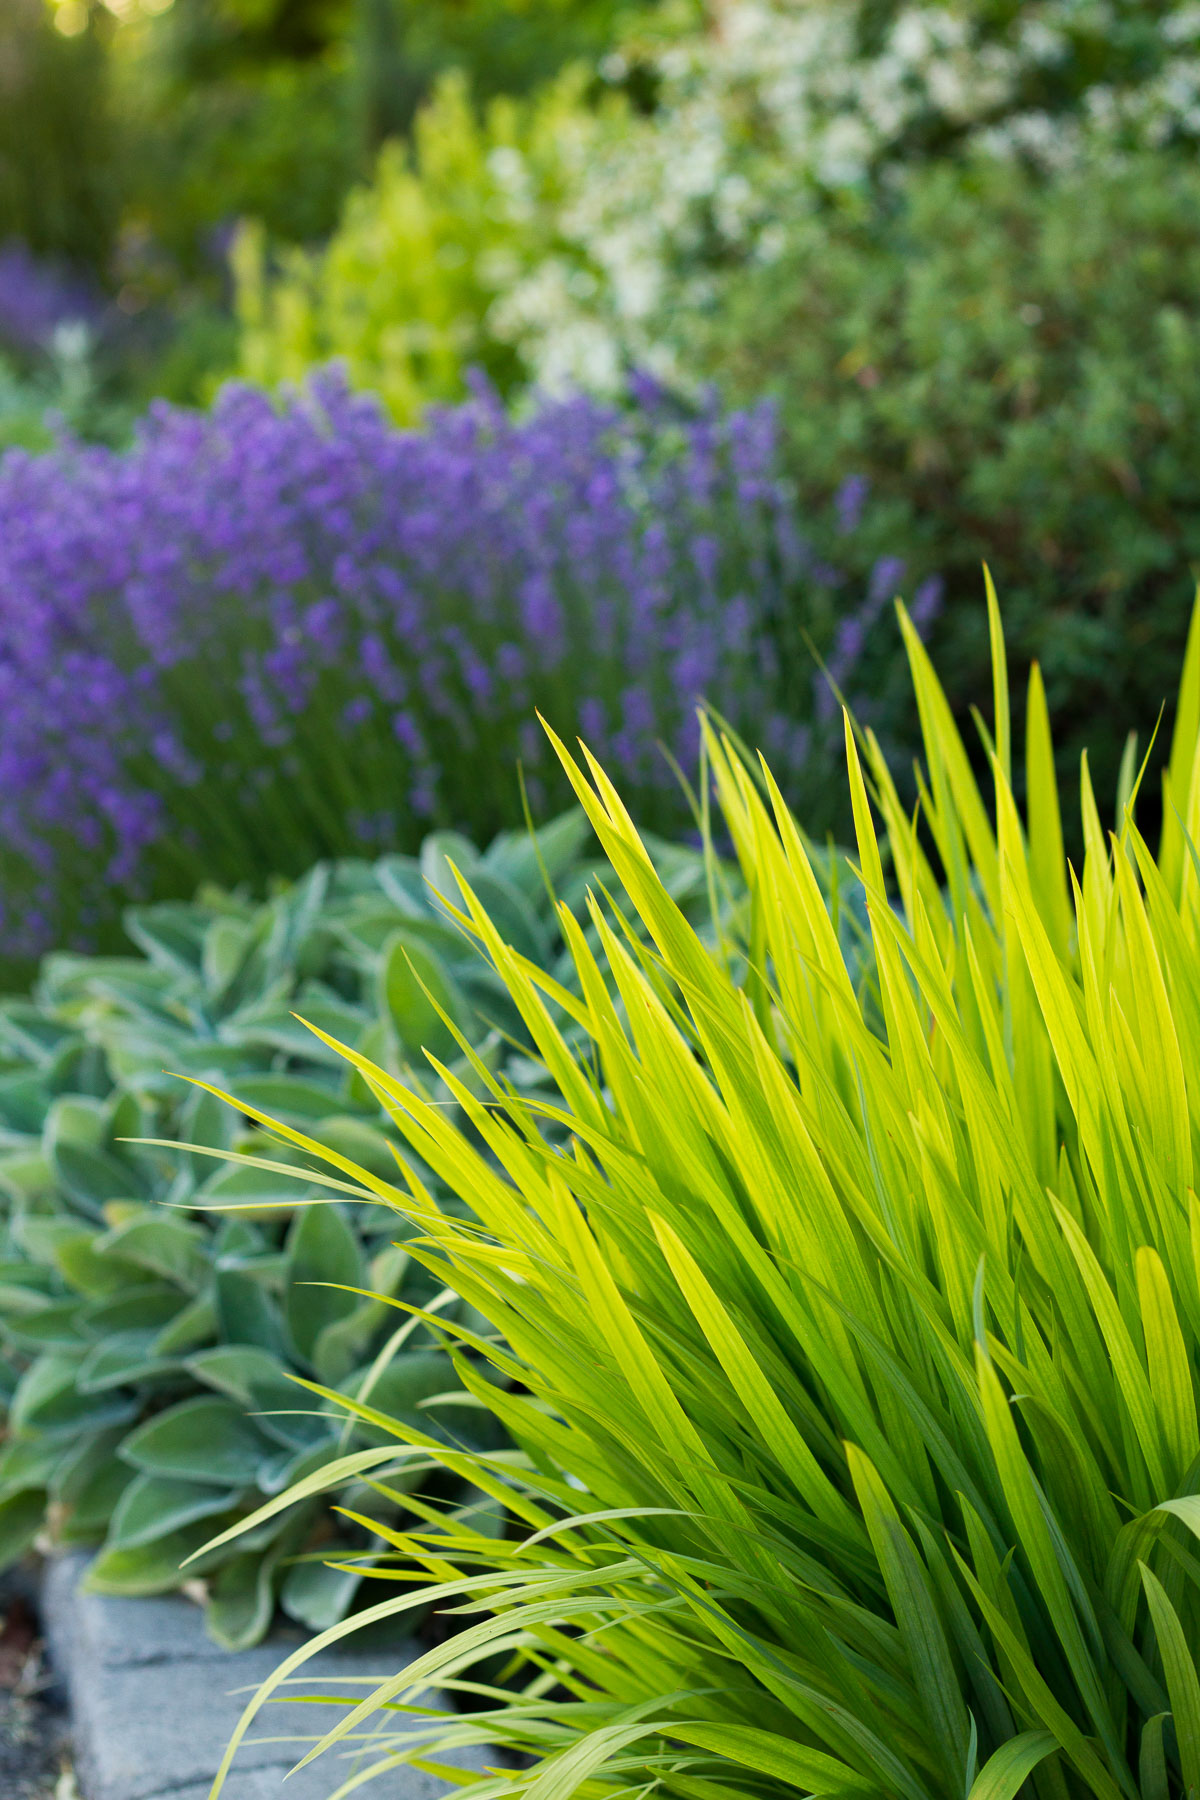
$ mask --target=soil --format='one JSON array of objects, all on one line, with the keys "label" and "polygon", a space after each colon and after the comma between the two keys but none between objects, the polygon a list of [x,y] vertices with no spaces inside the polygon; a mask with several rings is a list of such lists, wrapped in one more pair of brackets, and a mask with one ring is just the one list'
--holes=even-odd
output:
[{"label": "soil", "polygon": [[0,1794],[7,1800],[77,1800],[69,1758],[65,1699],[46,1660],[35,1606],[36,1584],[29,1569],[15,1569],[0,1576]]}]

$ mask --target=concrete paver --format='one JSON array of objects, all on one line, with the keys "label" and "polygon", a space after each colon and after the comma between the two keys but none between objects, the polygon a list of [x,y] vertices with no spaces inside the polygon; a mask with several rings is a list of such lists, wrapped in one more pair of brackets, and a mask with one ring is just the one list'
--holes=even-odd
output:
[{"label": "concrete paver", "polygon": [[[65,1681],[70,1704],[75,1762],[82,1800],[206,1800],[210,1784],[249,1693],[271,1673],[300,1639],[278,1639],[235,1655],[222,1650],[205,1635],[201,1610],[180,1596],[130,1600],[79,1591],[88,1559],[72,1554],[50,1565],[43,1588],[43,1616],[52,1659]],[[285,1702],[267,1707],[240,1748],[222,1800],[326,1800],[357,1766],[342,1756],[327,1755],[285,1782],[285,1776],[313,1739],[342,1716],[338,1707]],[[391,1652],[328,1651],[305,1666],[295,1693],[345,1693],[360,1698],[403,1665],[406,1646]],[[404,1768],[380,1776],[361,1789],[365,1800],[438,1800],[446,1785],[421,1771]],[[473,1750],[454,1759],[482,1771],[488,1757]]]}]

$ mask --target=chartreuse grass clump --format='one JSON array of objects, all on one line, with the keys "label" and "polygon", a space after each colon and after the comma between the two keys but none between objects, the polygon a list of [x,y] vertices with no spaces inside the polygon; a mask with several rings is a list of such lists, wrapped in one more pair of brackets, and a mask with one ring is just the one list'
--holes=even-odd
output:
[{"label": "chartreuse grass clump", "polygon": [[[905,621],[927,757],[918,819],[907,817],[874,739],[845,741],[874,962],[870,980],[853,983],[800,834],[776,786],[710,733],[711,776],[753,903],[751,980],[740,984],[680,916],[603,768],[558,752],[654,951],[644,952],[594,905],[598,956],[565,918],[579,973],[575,999],[509,946],[464,877],[462,914],[494,960],[559,1090],[553,1105],[533,1104],[476,1069],[491,1098],[455,1084],[482,1149],[417,1091],[350,1054],[416,1155],[466,1204],[466,1216],[441,1210],[414,1176],[405,1193],[339,1165],[414,1220],[426,1264],[489,1321],[492,1332],[457,1330],[461,1381],[504,1422],[516,1449],[470,1457],[403,1423],[392,1428],[407,1459],[462,1469],[513,1521],[502,1541],[431,1505],[425,1527],[394,1534],[399,1592],[382,1592],[379,1617],[435,1603],[462,1628],[348,1710],[318,1748],[349,1754],[330,1791],[474,1740],[520,1754],[464,1789],[475,1800],[515,1791],[543,1800],[664,1794],[694,1800],[787,1793],[924,1800],[1174,1799],[1200,1791],[1200,1432],[1197,1418],[1200,1210],[1193,1187],[1200,1112],[1200,624],[1192,630],[1157,855],[1136,829],[1128,793],[1114,836],[1104,833],[1084,766],[1081,796],[1086,853],[1078,875],[1065,861],[1043,689],[1035,671],[1028,700],[1028,815],[1015,806],[1006,672],[994,604],[993,798],[984,799],[928,659]],[[421,1710],[428,1683],[469,1694],[479,1710],[455,1719]],[[335,1629],[286,1661],[248,1710],[239,1737],[261,1705]],[[582,1048],[549,1023],[555,1003],[581,1027]]]}]

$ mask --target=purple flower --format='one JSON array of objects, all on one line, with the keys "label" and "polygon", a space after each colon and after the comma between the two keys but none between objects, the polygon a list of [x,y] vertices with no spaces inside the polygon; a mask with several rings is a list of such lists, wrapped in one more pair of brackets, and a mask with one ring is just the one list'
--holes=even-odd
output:
[{"label": "purple flower", "polygon": [[420,728],[409,714],[397,711],[392,720],[392,730],[396,739],[413,758],[423,755],[425,748]]},{"label": "purple flower", "polygon": [[20,240],[11,240],[0,247],[0,340],[7,340],[14,348],[28,351],[48,347],[58,326],[79,322],[93,327],[99,319],[100,305],[96,294],[82,281],[54,263],[38,260]]},{"label": "purple flower", "polygon": [[522,681],[526,672],[526,657],[522,649],[515,643],[506,642],[500,644],[495,653],[495,667],[501,681],[511,687]]},{"label": "purple flower", "polygon": [[656,715],[652,697],[644,686],[634,685],[626,689],[621,698],[624,729],[631,739],[651,741],[655,733]]},{"label": "purple flower", "polygon": [[849,535],[858,527],[870,488],[870,483],[867,477],[857,474],[846,478],[839,488],[834,501],[839,530],[842,535]]},{"label": "purple flower", "polygon": [[579,734],[594,754],[601,755],[601,748],[607,739],[607,726],[603,702],[593,696],[588,696],[581,701],[579,708]]},{"label": "purple flower", "polygon": [[921,582],[915,591],[910,609],[910,615],[913,625],[920,636],[924,637],[941,609],[944,592],[944,583],[941,576],[933,575]]},{"label": "purple flower", "polygon": [[524,634],[531,643],[539,662],[552,667],[563,653],[563,619],[560,605],[547,572],[539,571],[522,582],[520,593],[521,608],[520,623]]},{"label": "purple flower", "polygon": [[533,715],[537,707],[566,739],[580,732],[599,756],[616,758],[643,819],[675,825],[681,801],[660,744],[695,752],[694,702],[701,696],[751,738],[784,744],[781,779],[796,732],[782,693],[775,623],[815,579],[781,492],[770,409],[723,413],[713,399],[692,416],[650,388],[626,411],[579,396],[545,403],[518,421],[479,383],[467,404],[437,412],[421,432],[400,431],[332,371],[283,400],[233,385],[203,415],[156,403],[128,451],[68,444],[42,457],[10,451],[0,465],[0,949],[13,956],[105,930],[128,895],[165,893],[205,876],[230,882],[298,870],[317,857],[414,839],[434,820],[483,834],[519,819],[518,754],[537,805],[565,800],[563,776]]},{"label": "purple flower", "polygon": [[870,602],[880,605],[892,597],[903,577],[906,565],[904,559],[894,556],[882,556],[875,563],[871,571],[868,590]]},{"label": "purple flower", "polygon": [[345,621],[339,601],[331,597],[314,602],[308,607],[304,615],[305,632],[322,655],[334,655],[340,652]]},{"label": "purple flower", "polygon": [[716,647],[710,644],[696,643],[683,650],[675,660],[673,667],[674,680],[682,697],[694,700],[703,696],[711,686],[715,676],[717,663]]},{"label": "purple flower", "polygon": [[833,662],[844,671],[848,671],[859,658],[865,643],[869,620],[866,611],[846,616],[839,624],[836,635]]}]

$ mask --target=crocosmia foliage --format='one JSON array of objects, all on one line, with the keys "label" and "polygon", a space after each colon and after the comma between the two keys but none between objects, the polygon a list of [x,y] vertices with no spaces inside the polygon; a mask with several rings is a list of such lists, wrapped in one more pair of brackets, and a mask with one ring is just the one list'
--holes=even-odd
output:
[{"label": "crocosmia foliage", "polygon": [[582,729],[656,817],[675,813],[679,790],[658,741],[690,763],[695,747],[694,697],[702,693],[790,767],[808,746],[780,710],[779,662],[768,627],[782,583],[804,566],[777,478],[770,412],[674,414],[648,389],[625,411],[581,399],[553,404],[514,424],[488,392],[406,434],[331,374],[281,405],[251,388],[229,388],[208,415],[159,406],[129,452],[69,445],[42,459],[12,452],[0,468],[0,941],[10,959],[58,942],[103,938],[114,898],[188,894],[203,877],[234,883],[262,874],[297,874],[319,856],[415,844],[430,826],[457,825],[482,836],[522,817],[515,764],[523,759],[535,808],[556,780],[533,709],[565,731]]},{"label": "crocosmia foliage", "polygon": [[[438,1171],[471,1210],[452,1217],[423,1188],[362,1179],[421,1226],[427,1263],[486,1317],[506,1345],[459,1332],[457,1344],[489,1355],[504,1390],[487,1389],[460,1355],[463,1380],[508,1423],[522,1457],[459,1459],[400,1423],[393,1434],[415,1461],[436,1454],[506,1502],[516,1526],[500,1543],[445,1515],[394,1540],[428,1575],[375,1608],[397,1616],[435,1596],[465,1627],[348,1711],[326,1741],[369,1769],[489,1738],[520,1754],[502,1789],[542,1796],[821,1794],[923,1800],[1179,1799],[1200,1789],[1200,1493],[1197,1126],[1200,1121],[1200,625],[1193,629],[1158,853],[1139,835],[1129,803],[1106,835],[1084,770],[1081,796],[1086,855],[1077,873],[1064,860],[1046,709],[1036,672],[1029,698],[1027,816],[1014,804],[1007,683],[995,612],[994,790],[984,797],[924,650],[906,628],[928,759],[920,817],[911,818],[871,735],[845,743],[875,973],[854,983],[801,837],[774,781],[711,739],[711,769],[754,908],[747,985],[687,926],[601,764],[563,762],[655,950],[640,956],[594,905],[599,955],[574,934],[585,1049],[571,1049],[550,1019],[546,976],[511,947],[464,876],[462,910],[503,976],[560,1091],[548,1115],[492,1082],[489,1105],[460,1088],[486,1154],[412,1088],[352,1057],[423,1164]],[[479,1672],[484,1712],[451,1724],[420,1714],[423,1683],[468,1681],[480,1657],[503,1648],[525,1672],[516,1700]],[[459,1792],[498,1794],[491,1776]]]}]

